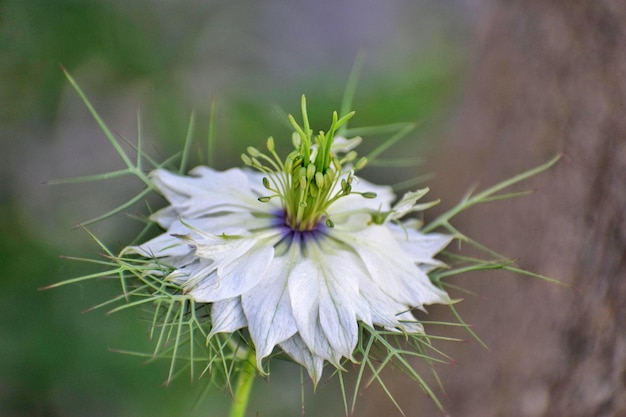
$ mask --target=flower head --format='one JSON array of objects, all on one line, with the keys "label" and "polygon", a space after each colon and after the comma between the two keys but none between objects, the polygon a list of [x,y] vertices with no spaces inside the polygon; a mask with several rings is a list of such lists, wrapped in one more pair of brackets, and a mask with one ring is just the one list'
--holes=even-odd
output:
[{"label": "flower head", "polygon": [[160,168],[151,174],[152,183],[171,204],[151,216],[166,232],[147,242],[125,249],[169,266],[167,278],[179,285],[197,302],[211,304],[211,335],[247,328],[255,349],[258,369],[263,370],[262,362],[277,346],[306,369],[315,382],[319,381],[325,360],[338,368],[344,358],[351,359],[358,341],[358,322],[399,332],[423,333],[422,327],[410,311],[434,303],[451,303],[447,293],[432,283],[426,273],[442,264],[433,257],[450,243],[451,235],[420,233],[418,221],[401,219],[407,214],[428,207],[417,202],[428,190],[405,194],[394,206],[395,196],[390,187],[372,184],[354,175],[368,162],[354,151],[361,138],[345,139],[336,133],[352,114],[339,118],[335,112],[329,131],[314,135],[309,125],[303,98],[303,126],[290,117],[294,130],[293,149],[283,160],[276,153],[273,138],[267,140],[267,154],[251,146],[242,157],[249,169],[232,169],[222,172],[200,166],[182,176]]},{"label": "flower head", "polygon": [[[113,276],[119,279],[123,293],[95,307],[121,303],[110,312],[147,306],[151,324],[149,333],[156,345],[150,357],[170,359],[168,382],[179,372],[179,359],[186,360],[193,380],[195,364],[201,363],[210,383],[229,388],[232,376],[238,374],[231,416],[244,416],[256,365],[262,374],[272,352],[283,353],[306,368],[315,384],[321,377],[325,361],[340,369],[346,361],[359,362],[350,412],[341,372],[337,372],[347,415],[352,412],[367,369],[402,413],[380,375],[383,368],[392,363],[424,390],[440,409],[444,408],[410,359],[419,357],[430,366],[450,359],[431,342],[460,340],[444,336],[425,335],[422,325],[411,312],[433,303],[452,303],[444,288],[447,279],[471,271],[502,269],[559,284],[556,280],[518,268],[513,262],[467,237],[449,222],[458,214],[476,205],[526,194],[502,191],[552,167],[559,156],[477,193],[469,192],[454,206],[427,223],[406,216],[426,209],[435,203],[417,203],[429,189],[406,193],[397,201],[390,187],[371,184],[355,174],[369,162],[354,151],[361,141],[359,137],[347,139],[347,124],[352,112],[340,118],[334,113],[329,130],[313,135],[302,98],[302,126],[291,117],[293,150],[281,159],[270,137],[264,152],[250,146],[242,158],[248,168],[219,171],[200,166],[186,173],[194,120],[192,116],[177,174],[165,169],[175,158],[159,163],[144,153],[138,135],[135,161],[128,155],[115,134],[107,127],[71,76],[65,73],[127,168],[121,170],[59,181],[55,183],[95,181],[131,175],[143,183],[144,189],[125,203],[94,219],[81,223],[85,226],[118,214],[157,190],[170,204],[152,215],[150,225],[157,224],[166,231],[148,242],[123,249],[118,255],[88,231],[105,254],[105,260],[81,259],[103,266],[106,270],[69,279],[46,288]],[[410,123],[356,129],[365,134],[393,133],[388,139],[368,154],[374,158],[413,129]],[[434,258],[454,237],[487,256],[471,257],[445,252],[446,270],[436,270],[444,264]],[[459,326],[484,345],[451,306],[458,322],[437,324]],[[341,108],[347,108],[356,86],[351,76]],[[145,163],[156,169],[146,176]],[[145,358],[145,352],[130,352]]]}]

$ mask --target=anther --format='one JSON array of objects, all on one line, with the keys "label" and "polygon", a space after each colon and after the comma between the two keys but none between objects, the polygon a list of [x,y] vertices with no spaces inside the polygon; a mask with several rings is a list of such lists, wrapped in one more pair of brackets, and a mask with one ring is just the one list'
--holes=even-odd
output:
[{"label": "anther", "polygon": [[369,160],[365,157],[363,157],[359,159],[355,165],[354,168],[355,171],[358,170],[362,169],[367,165],[368,161]]},{"label": "anther", "polygon": [[315,174],[316,169],[315,165],[311,164],[307,166],[306,171],[306,176],[307,180],[311,180]]},{"label": "anther", "polygon": [[318,188],[320,188],[320,189],[324,187],[324,175],[320,172],[319,171],[315,173],[315,182]]},{"label": "anther", "polygon": [[246,166],[252,166],[252,162],[251,158],[247,155],[246,154],[242,154],[241,157],[243,161]]},{"label": "anther", "polygon": [[263,170],[263,166],[259,161],[259,160],[253,157],[251,161],[252,161],[252,166],[262,171]]},{"label": "anther", "polygon": [[300,135],[296,132],[293,132],[292,135],[292,143],[294,147],[295,148],[299,148],[301,144],[301,139]]},{"label": "anther", "polygon": [[271,137],[268,137],[266,145],[269,152],[273,153],[275,149],[275,145],[273,137],[269,136]]},{"label": "anther", "polygon": [[259,150],[252,146],[248,146],[247,148],[247,152],[254,158],[260,156],[261,154]]},{"label": "anther", "polygon": [[354,160],[355,160],[358,155],[356,151],[351,151],[347,153],[342,160],[342,162],[350,162]]}]

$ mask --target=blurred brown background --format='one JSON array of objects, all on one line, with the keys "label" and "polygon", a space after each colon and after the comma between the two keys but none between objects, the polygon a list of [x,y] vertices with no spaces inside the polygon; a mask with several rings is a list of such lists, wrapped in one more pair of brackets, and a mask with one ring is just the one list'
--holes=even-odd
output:
[{"label": "blurred brown background", "polygon": [[466,318],[486,340],[492,352],[456,347],[453,354],[459,365],[443,371],[450,416],[626,416],[626,24],[626,3],[621,1],[493,1],[481,11],[470,56],[470,69],[461,107],[436,164],[441,174],[434,187],[445,190],[447,199],[459,194],[478,178],[483,185],[493,183],[563,152],[563,158],[556,167],[531,183],[538,190],[530,197],[473,210],[463,221],[462,229],[511,257],[518,257],[522,267],[561,279],[574,287],[570,290],[501,275],[463,280],[463,284],[481,294],[479,299],[469,299],[460,306]]},{"label": "blurred brown background", "polygon": [[[327,114],[338,105],[347,76],[358,52],[365,49],[367,57],[355,105],[355,125],[421,120],[420,128],[395,154],[421,154],[427,162],[416,170],[371,171],[374,182],[396,181],[431,171],[437,176],[428,184],[443,208],[452,206],[472,185],[488,186],[563,153],[557,167],[524,185],[537,190],[531,196],[474,208],[454,223],[467,234],[517,261],[522,267],[566,281],[573,288],[562,288],[533,279],[494,272],[464,276],[454,282],[477,293],[458,305],[462,315],[491,348],[488,352],[475,342],[439,344],[456,362],[438,369],[446,392],[440,394],[448,415],[459,417],[626,416],[626,4],[622,1],[430,1],[212,2],[32,0],[0,1],[0,159],[0,264],[4,273],[0,281],[0,416],[223,416],[229,399],[218,391],[192,409],[203,382],[182,378],[166,390],[159,386],[166,376],[166,364],[144,365],[138,359],[110,353],[108,347],[146,349],[145,325],[132,315],[79,314],[117,291],[114,285],[75,286],[42,293],[35,288],[88,271],[89,267],[58,260],[58,254],[93,256],[99,250],[83,233],[67,229],[114,206],[136,191],[140,185],[121,181],[106,184],[51,187],[41,181],[120,169],[120,163],[59,70],[60,63],[74,74],[112,129],[133,141],[136,135],[137,111],[140,107],[148,149],[158,158],[180,148],[191,108],[198,112],[198,139],[205,136],[211,99],[217,98],[218,169],[238,163],[238,154],[248,145],[285,132],[269,103],[294,112],[301,93],[307,93],[315,121],[326,124]],[[249,416],[300,416],[300,393],[296,368],[277,368],[269,383],[257,383]],[[392,388],[407,416],[442,416],[418,388],[400,375],[388,373]],[[343,408],[335,385],[329,384],[306,398],[307,416],[341,416]],[[374,386],[362,393],[355,416],[400,416],[381,391]],[[92,229],[115,249],[136,232],[139,226],[123,218]],[[433,308],[430,315],[441,320],[449,314],[444,308]],[[468,340],[467,333],[451,333]]]}]

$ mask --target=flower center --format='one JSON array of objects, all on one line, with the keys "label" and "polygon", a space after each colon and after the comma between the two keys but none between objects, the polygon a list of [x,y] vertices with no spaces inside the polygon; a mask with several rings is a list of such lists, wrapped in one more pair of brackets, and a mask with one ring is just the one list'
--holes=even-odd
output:
[{"label": "flower center", "polygon": [[[247,154],[241,155],[244,163],[264,173],[263,185],[274,194],[258,198],[262,202],[267,202],[276,197],[280,198],[285,214],[285,224],[294,231],[313,231],[322,220],[329,228],[334,225],[327,212],[328,207],[340,198],[355,193],[351,189],[355,171],[364,167],[368,161],[364,157],[353,163],[357,158],[357,153],[350,149],[349,141],[341,138],[346,146],[340,150],[335,141],[337,131],[353,116],[354,111],[340,118],[334,111],[331,125],[327,132],[321,131],[315,136],[310,128],[306,108],[306,101],[303,95],[301,104],[303,121],[301,127],[290,114],[289,120],[295,131],[292,136],[293,149],[283,161],[275,151],[274,138],[268,138],[266,145],[269,155],[264,154],[254,147],[247,147]],[[366,198],[376,198],[375,192],[358,193]],[[361,141],[356,138],[352,141]]]}]

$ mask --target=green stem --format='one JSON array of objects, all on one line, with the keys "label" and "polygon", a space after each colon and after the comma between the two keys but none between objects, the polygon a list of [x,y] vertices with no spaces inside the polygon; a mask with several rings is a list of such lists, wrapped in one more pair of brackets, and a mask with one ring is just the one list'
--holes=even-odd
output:
[{"label": "green stem", "polygon": [[253,351],[249,350],[247,356],[242,360],[243,364],[238,379],[234,394],[233,402],[230,414],[230,417],[245,417],[245,414],[249,400],[249,398],[253,383],[256,376],[255,355]]}]

